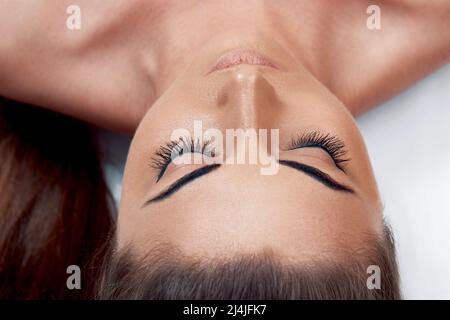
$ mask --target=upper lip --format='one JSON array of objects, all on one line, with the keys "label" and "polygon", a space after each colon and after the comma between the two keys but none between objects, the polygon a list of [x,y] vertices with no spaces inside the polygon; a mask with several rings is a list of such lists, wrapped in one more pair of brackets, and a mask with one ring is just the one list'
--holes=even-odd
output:
[{"label": "upper lip", "polygon": [[210,70],[208,74],[215,71],[229,68],[238,65],[242,64],[246,64],[266,66],[274,68],[278,68],[275,63],[274,63],[265,56],[253,50],[240,49],[227,52],[219,57],[215,64]]}]

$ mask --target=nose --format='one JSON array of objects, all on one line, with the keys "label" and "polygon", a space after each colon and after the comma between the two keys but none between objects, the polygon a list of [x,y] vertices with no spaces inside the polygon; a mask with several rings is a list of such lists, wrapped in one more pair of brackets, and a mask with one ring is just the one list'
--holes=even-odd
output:
[{"label": "nose", "polygon": [[241,65],[229,71],[228,77],[220,91],[217,97],[217,106],[225,109],[227,116],[231,118],[233,123],[234,127],[245,128],[270,128],[272,122],[276,116],[276,111],[279,106],[275,89],[274,87],[266,78],[261,67],[252,65]]}]

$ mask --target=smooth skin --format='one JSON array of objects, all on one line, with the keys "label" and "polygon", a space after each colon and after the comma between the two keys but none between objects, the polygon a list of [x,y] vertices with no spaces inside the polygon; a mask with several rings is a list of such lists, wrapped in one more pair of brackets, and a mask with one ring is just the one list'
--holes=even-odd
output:
[{"label": "smooth skin", "polygon": [[222,37],[231,45],[242,37],[259,38],[258,34],[278,41],[303,66],[341,100],[353,115],[357,115],[397,93],[448,61],[450,49],[450,4],[444,0],[404,0],[376,1],[381,9],[382,29],[378,31],[367,30],[367,7],[373,2],[356,0],[340,1],[331,6],[327,0],[307,1],[284,1],[282,6],[276,1],[204,1],[198,0],[176,1],[157,0],[147,1],[121,0],[117,1],[87,0],[76,0],[81,9],[81,30],[74,31],[66,29],[67,9],[74,1],[16,0],[0,0],[0,7],[0,94],[10,98],[49,108],[104,127],[133,133],[147,111],[208,42]]},{"label": "smooth skin", "polygon": [[[160,242],[175,244],[188,256],[215,257],[270,249],[288,261],[309,261],[325,256],[340,257],[342,253],[360,249],[369,233],[381,236],[383,228],[381,203],[365,146],[354,120],[355,116],[390,97],[449,60],[450,45],[449,22],[450,6],[444,1],[379,1],[382,15],[382,30],[374,31],[366,27],[368,1],[341,1],[330,6],[328,1],[260,1],[77,1],[82,10],[83,22],[81,31],[69,31],[65,27],[67,0],[50,6],[38,1],[2,1],[0,29],[9,31],[1,43],[0,78],[0,93],[8,97],[53,109],[104,127],[135,133],[126,166],[118,223],[118,245],[121,249],[130,243],[138,255],[145,255]],[[330,189],[305,174],[283,165],[275,176],[261,176],[258,165],[224,165],[186,185],[166,199],[144,206],[146,202],[180,178],[202,167],[198,165],[175,166],[156,183],[155,177],[158,173],[149,164],[154,152],[168,140],[173,130],[179,128],[192,130],[193,120],[202,120],[204,128],[231,128],[280,129],[280,160],[300,162],[317,168],[356,191],[350,194]],[[283,149],[292,137],[312,129],[338,136],[345,144],[349,161],[344,163],[345,173],[339,170],[324,151],[314,148],[287,151]],[[245,64],[207,74],[219,55],[233,49],[249,49],[257,51],[275,61],[279,69]]]}]

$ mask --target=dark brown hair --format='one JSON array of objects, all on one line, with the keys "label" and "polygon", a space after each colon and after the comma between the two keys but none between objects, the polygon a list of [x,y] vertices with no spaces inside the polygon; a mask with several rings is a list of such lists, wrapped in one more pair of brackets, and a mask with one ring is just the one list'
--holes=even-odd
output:
[{"label": "dark brown hair", "polygon": [[[301,265],[289,265],[278,260],[272,252],[266,251],[252,255],[247,254],[219,260],[215,259],[206,262],[185,257],[177,248],[168,244],[159,245],[146,258],[138,259],[132,255],[133,249],[129,247],[117,252],[112,248],[105,260],[98,293],[98,299],[271,299],[400,299],[399,278],[396,262],[394,244],[390,229],[386,227],[384,239],[380,240],[373,236],[369,236],[363,250],[357,252],[345,251],[346,260],[339,262],[334,259],[324,259]],[[380,289],[369,289],[367,282],[369,275],[366,268],[371,265],[377,265],[380,269]]]},{"label": "dark brown hair", "polygon": [[[99,163],[94,139],[90,128],[85,124],[73,119],[48,111],[5,99],[0,96],[0,289],[0,299],[64,299],[87,298],[92,296],[94,284],[96,280],[94,270],[87,265],[88,260],[95,264],[96,258],[94,252],[105,243],[112,224],[110,212],[110,200]],[[67,270],[68,265],[78,265],[82,270],[82,290],[68,290],[66,286]]]}]

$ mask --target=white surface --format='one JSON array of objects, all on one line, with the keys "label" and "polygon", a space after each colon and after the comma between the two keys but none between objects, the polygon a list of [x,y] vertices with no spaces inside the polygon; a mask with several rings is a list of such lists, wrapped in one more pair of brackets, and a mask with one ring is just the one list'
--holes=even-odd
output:
[{"label": "white surface", "polygon": [[[398,256],[404,299],[450,299],[450,66],[449,64],[399,96],[357,119],[366,141],[385,208],[385,215],[392,226],[397,244]],[[105,157],[104,166],[108,183],[117,202],[120,196],[122,173],[130,138],[103,132],[100,138],[103,144]]]},{"label": "white surface", "polygon": [[392,226],[397,244],[398,257],[404,297],[411,299],[450,299],[450,66],[449,64],[402,94],[358,119],[359,124],[366,141],[385,208],[385,215]]}]

